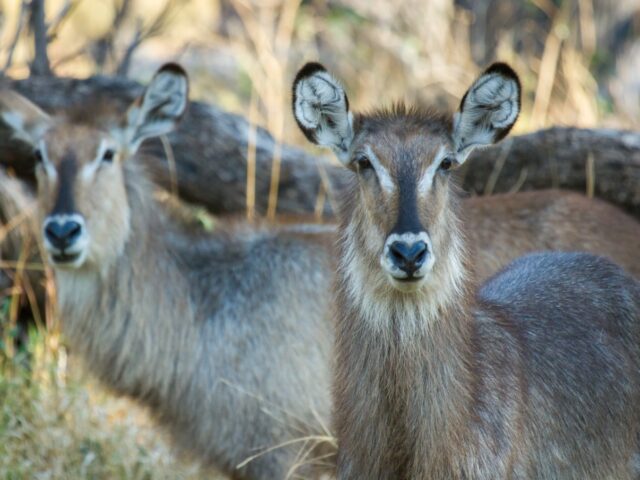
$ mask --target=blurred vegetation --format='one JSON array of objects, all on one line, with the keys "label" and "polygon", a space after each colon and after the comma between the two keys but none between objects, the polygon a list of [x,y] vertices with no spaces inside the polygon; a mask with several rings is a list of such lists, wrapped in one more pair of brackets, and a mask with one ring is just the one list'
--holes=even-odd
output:
[{"label": "blurred vegetation", "polygon": [[[555,124],[593,126],[601,124],[635,126],[639,120],[640,83],[624,71],[640,66],[640,5],[635,0],[406,0],[395,2],[381,0],[306,1],[283,0],[45,0],[51,67],[56,75],[86,76],[96,73],[125,73],[139,80],[147,80],[161,61],[176,60],[187,66],[193,80],[193,96],[254,118],[281,139],[285,131],[289,142],[300,140],[289,115],[289,83],[303,61],[320,59],[346,83],[355,108],[369,108],[384,101],[433,102],[452,108],[473,78],[487,64],[497,59],[512,63],[521,75],[525,89],[523,116],[517,127],[521,132]],[[16,44],[6,74],[15,77],[28,76],[33,50],[25,11],[18,0],[0,0],[3,23],[0,39],[0,66],[6,65],[11,45]]]},{"label": "blurred vegetation", "polygon": [[1,304],[0,325],[3,335],[0,345],[0,479],[11,479],[190,479],[215,478],[214,472],[207,472],[186,460],[178,461],[163,435],[159,434],[145,413],[129,401],[114,398],[84,374],[78,365],[67,365],[71,360],[60,343],[59,334],[54,330],[45,332],[34,327],[28,337],[28,342],[15,349],[16,329],[9,326],[9,298]]},{"label": "blurred vegetation", "polygon": [[[80,77],[97,74],[124,75],[146,82],[161,62],[178,61],[188,69],[192,80],[192,98],[215,103],[269,129],[277,140],[306,146],[290,115],[290,83],[296,70],[306,61],[319,60],[345,82],[354,109],[369,109],[397,99],[454,108],[465,89],[485,65],[497,59],[511,63],[520,74],[524,86],[523,113],[516,130],[522,132],[557,124],[588,127],[601,125],[638,128],[640,121],[640,6],[637,0],[327,0],[45,0],[45,22],[49,65],[54,75]],[[0,478],[106,478],[211,478],[212,474],[174,456],[163,436],[159,436],[144,412],[127,400],[116,399],[96,385],[68,356],[50,314],[25,337],[15,323],[15,311],[27,295],[14,289],[4,292],[0,308]],[[27,0],[0,0],[0,74],[18,78],[29,76],[35,51]]]}]

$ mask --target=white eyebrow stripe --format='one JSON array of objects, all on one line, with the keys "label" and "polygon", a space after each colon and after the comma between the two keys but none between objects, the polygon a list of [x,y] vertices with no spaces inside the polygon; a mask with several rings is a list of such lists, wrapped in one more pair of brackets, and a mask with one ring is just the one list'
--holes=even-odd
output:
[{"label": "white eyebrow stripe", "polygon": [[434,177],[437,172],[439,167],[442,160],[447,154],[447,149],[443,146],[441,146],[435,156],[433,161],[429,167],[425,171],[418,185],[418,191],[421,193],[427,193],[433,184]]},{"label": "white eyebrow stripe", "polygon": [[90,180],[100,165],[100,161],[102,160],[102,156],[107,148],[107,142],[105,139],[101,139],[99,144],[96,156],[91,163],[87,163],[82,169],[81,175],[83,180]]},{"label": "white eyebrow stripe", "polygon": [[380,184],[384,190],[392,194],[395,190],[395,185],[387,169],[382,165],[377,157],[369,145],[365,145],[365,152],[375,170],[376,170]]},{"label": "white eyebrow stripe", "polygon": [[81,175],[84,180],[90,180],[100,165],[102,157],[108,146],[106,140],[102,139],[97,149],[97,154],[93,161],[85,165],[82,169]]},{"label": "white eyebrow stripe", "polygon": [[42,156],[42,164],[46,171],[47,175],[54,179],[58,178],[57,177],[57,171],[51,162],[49,158],[46,145],[44,139],[41,139],[38,143],[38,148]]}]

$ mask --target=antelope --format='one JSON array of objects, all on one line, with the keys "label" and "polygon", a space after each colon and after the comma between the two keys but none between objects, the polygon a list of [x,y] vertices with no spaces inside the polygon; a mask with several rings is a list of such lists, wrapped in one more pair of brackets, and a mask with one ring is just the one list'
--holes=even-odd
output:
[{"label": "antelope", "polygon": [[[326,429],[330,421],[333,330],[331,319],[331,287],[336,267],[333,227],[306,226],[258,227],[240,224],[208,234],[196,234],[157,201],[152,184],[135,154],[143,139],[172,131],[187,105],[187,75],[177,66],[162,67],[143,94],[122,118],[103,118],[100,111],[90,115],[67,111],[64,117],[51,117],[17,93],[0,89],[0,117],[18,137],[32,146],[37,159],[39,235],[55,273],[62,330],[73,352],[81,355],[91,372],[116,393],[130,397],[147,406],[181,449],[237,479],[278,479],[296,475],[312,478],[334,468],[333,448]],[[590,219],[578,214],[594,204],[577,194],[531,192],[528,197],[510,196],[464,200],[482,232],[476,232],[481,252],[476,265],[488,275],[519,254],[538,248],[584,248],[619,258],[640,274],[640,263],[629,248],[608,237],[609,231],[597,230],[598,218]],[[601,214],[622,219],[617,225],[617,234],[631,236],[638,223],[601,201]],[[481,214],[484,210],[498,212],[493,223]],[[565,221],[563,211],[576,213]]]},{"label": "antelope", "polygon": [[321,457],[330,444],[320,445],[327,436],[323,422],[330,413],[329,368],[332,332],[324,318],[327,300],[316,292],[329,291],[333,268],[326,234],[308,234],[301,228],[274,230],[241,228],[211,236],[189,235],[157,205],[151,182],[134,156],[143,139],[171,132],[187,106],[188,84],[186,73],[174,63],[160,68],[142,95],[119,120],[103,126],[70,123],[69,119],[51,117],[16,92],[0,91],[0,115],[17,137],[32,144],[37,162],[38,214],[42,241],[54,271],[62,330],[73,351],[83,356],[90,370],[115,392],[139,400],[168,429],[177,446],[235,479],[279,479],[296,474],[309,478],[322,472],[330,461],[312,461],[310,457]]},{"label": "antelope", "polygon": [[338,479],[494,479],[498,478],[593,479],[631,479],[639,476],[640,390],[640,284],[608,259],[585,253],[534,253],[517,259],[477,288],[472,273],[474,258],[462,216],[465,207],[450,172],[463,163],[473,149],[500,141],[517,121],[520,105],[520,84],[516,74],[507,64],[494,63],[470,86],[454,116],[399,105],[365,115],[352,113],[343,87],[323,66],[312,62],[301,69],[294,82],[293,115],[305,135],[314,143],[334,151],[340,161],[352,171],[350,184],[340,198],[339,264],[336,282],[336,314],[334,391],[334,426],[338,444]]}]

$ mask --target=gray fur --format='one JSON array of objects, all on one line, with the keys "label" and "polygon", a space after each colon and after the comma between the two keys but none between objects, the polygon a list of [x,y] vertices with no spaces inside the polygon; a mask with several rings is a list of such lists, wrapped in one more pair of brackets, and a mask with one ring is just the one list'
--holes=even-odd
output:
[{"label": "gray fur", "polygon": [[[328,417],[329,399],[327,371],[324,366],[329,355],[331,339],[328,322],[323,321],[325,300],[316,293],[329,289],[330,261],[315,242],[293,234],[248,230],[198,239],[174,231],[152,198],[151,186],[133,162],[126,165],[126,189],[131,212],[131,233],[124,250],[113,265],[104,265],[102,270],[56,270],[56,276],[63,330],[74,350],[84,357],[90,369],[108,386],[147,405],[158,420],[170,429],[177,445],[236,478],[269,479],[284,478],[296,462],[296,455],[317,440],[302,441],[257,457],[240,470],[235,467],[253,455],[297,438],[328,435],[322,423]],[[310,466],[304,466],[297,473],[310,477]],[[309,457],[320,455],[324,450],[318,447]]]},{"label": "gray fur", "polygon": [[[239,228],[210,235],[198,234],[177,226],[154,198],[154,186],[132,156],[142,138],[171,130],[184,110],[187,90],[186,73],[175,64],[161,68],[144,95],[132,105],[125,119],[109,132],[42,116],[48,126],[43,137],[28,137],[32,145],[46,146],[49,159],[36,167],[40,223],[57,215],[82,219],[83,257],[70,263],[50,257],[55,272],[58,306],[63,331],[75,352],[83,356],[90,370],[116,392],[140,400],[169,431],[178,446],[236,479],[258,479],[309,478],[334,469],[331,455],[335,449],[327,428],[330,406],[328,361],[332,336],[327,314],[327,296],[317,293],[329,291],[333,268],[329,233],[310,234],[296,229]],[[0,91],[0,111],[12,118],[40,118],[37,108],[21,97]],[[105,145],[114,152],[104,160]],[[69,200],[56,211],[60,198]]]},{"label": "gray fur", "polygon": [[[608,260],[586,254],[544,253],[521,258],[484,285],[476,299],[441,283],[438,294],[449,298],[434,317],[428,315],[432,295],[395,294],[376,299],[376,306],[358,304],[350,293],[354,288],[367,289],[369,284],[351,285],[346,266],[341,267],[339,276],[335,390],[335,426],[339,442],[338,479],[449,479],[540,478],[577,479],[634,479],[638,473],[634,466],[640,431],[640,284]],[[387,329],[373,329],[367,314],[373,309],[388,312]],[[414,325],[410,341],[402,332],[410,322]],[[378,273],[372,268],[370,280]]]},{"label": "gray fur", "polygon": [[[394,193],[385,193],[371,168],[354,172],[352,183],[341,198],[340,259],[338,274],[334,393],[334,426],[338,440],[338,478],[342,480],[449,479],[637,479],[640,430],[640,284],[608,260],[584,253],[540,253],[517,259],[476,292],[461,214],[464,205],[447,169],[435,175],[430,188],[420,191],[411,177],[422,178],[441,157],[438,152],[455,148],[446,117],[396,107],[393,111],[358,116],[353,152],[368,146],[376,151],[377,159],[393,175]],[[411,283],[398,283],[379,262],[387,238],[412,230],[397,231],[398,221],[409,213],[415,218],[403,220],[404,225],[421,225],[432,241],[429,250],[435,260],[429,273]],[[418,209],[406,203],[418,199]]]}]

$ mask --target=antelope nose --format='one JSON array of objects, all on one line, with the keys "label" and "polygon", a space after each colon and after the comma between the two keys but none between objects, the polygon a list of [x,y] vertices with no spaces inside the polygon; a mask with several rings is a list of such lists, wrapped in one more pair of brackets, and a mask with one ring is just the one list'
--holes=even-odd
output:
[{"label": "antelope nose", "polygon": [[44,229],[46,238],[52,246],[62,251],[73,245],[80,236],[82,232],[82,225],[76,221],[71,220],[59,221],[54,219],[49,221],[48,221]]},{"label": "antelope nose", "polygon": [[428,245],[423,241],[417,241],[413,243],[408,243],[400,241],[395,241],[389,245],[389,255],[394,265],[403,271],[409,276],[412,276],[424,263],[427,257],[428,251]]}]

